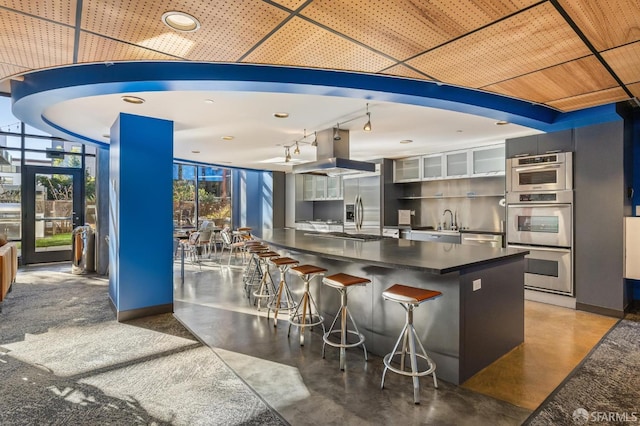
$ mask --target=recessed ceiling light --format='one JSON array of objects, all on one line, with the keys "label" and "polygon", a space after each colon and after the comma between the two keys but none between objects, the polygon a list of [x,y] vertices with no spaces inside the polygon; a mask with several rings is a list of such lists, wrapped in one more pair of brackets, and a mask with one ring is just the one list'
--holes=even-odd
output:
[{"label": "recessed ceiling light", "polygon": [[277,112],[272,115],[277,118],[287,118],[289,117],[289,113],[285,112]]},{"label": "recessed ceiling light", "polygon": [[408,144],[413,142],[413,140],[412,140],[406,139],[408,140],[402,140],[401,139],[400,144]]},{"label": "recessed ceiling light", "polygon": [[198,20],[193,16],[183,12],[175,11],[165,12],[162,16],[162,22],[171,28],[178,31],[183,32],[194,32],[200,28],[200,24]]},{"label": "recessed ceiling light", "polygon": [[463,133],[463,130],[456,130],[457,133]]},{"label": "recessed ceiling light", "polygon": [[208,104],[213,104],[214,102],[214,100],[212,99],[205,99],[204,102]]},{"label": "recessed ceiling light", "polygon": [[110,139],[110,134],[103,134],[102,137],[105,138]]},{"label": "recessed ceiling light", "polygon": [[221,140],[229,141],[234,139],[234,136],[226,135],[228,136],[222,136]]},{"label": "recessed ceiling light", "polygon": [[198,154],[202,151],[196,150],[192,150],[191,152],[195,154]]},{"label": "recessed ceiling light", "polygon": [[499,125],[506,125],[510,123],[506,121],[499,121],[494,124],[501,126]]},{"label": "recessed ceiling light", "polygon": [[122,100],[128,103],[137,104],[141,104],[145,102],[145,99],[139,97],[128,95],[126,95],[121,97]]}]

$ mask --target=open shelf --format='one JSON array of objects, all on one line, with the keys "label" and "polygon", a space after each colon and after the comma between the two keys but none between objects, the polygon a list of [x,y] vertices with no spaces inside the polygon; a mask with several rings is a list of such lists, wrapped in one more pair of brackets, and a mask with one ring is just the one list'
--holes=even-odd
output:
[{"label": "open shelf", "polygon": [[428,199],[432,199],[455,198],[468,198],[491,197],[505,197],[505,194],[483,194],[467,193],[469,194],[457,195],[441,195],[419,196],[413,196],[399,197],[399,199],[407,200]]}]

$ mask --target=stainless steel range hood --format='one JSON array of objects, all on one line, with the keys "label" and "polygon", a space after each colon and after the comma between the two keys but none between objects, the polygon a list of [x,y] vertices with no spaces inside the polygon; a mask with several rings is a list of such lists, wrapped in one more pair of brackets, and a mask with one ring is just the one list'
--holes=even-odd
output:
[{"label": "stainless steel range hood", "polygon": [[315,174],[331,176],[339,176],[369,172],[375,172],[376,168],[375,163],[353,160],[349,159],[349,132],[346,130],[339,130],[340,140],[334,140],[334,129],[327,129],[317,133],[317,160],[315,161],[293,166],[292,171],[297,174]]}]

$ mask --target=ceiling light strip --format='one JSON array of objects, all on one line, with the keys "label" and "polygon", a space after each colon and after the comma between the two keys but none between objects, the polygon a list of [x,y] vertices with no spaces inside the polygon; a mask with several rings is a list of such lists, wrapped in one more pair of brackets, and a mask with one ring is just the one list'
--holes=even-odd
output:
[{"label": "ceiling light strip", "polygon": [[560,4],[559,4],[557,0],[550,0],[550,2],[559,13],[592,53],[601,64],[611,75],[630,98],[634,97],[633,93],[625,85],[615,72],[604,59],[590,41]]}]

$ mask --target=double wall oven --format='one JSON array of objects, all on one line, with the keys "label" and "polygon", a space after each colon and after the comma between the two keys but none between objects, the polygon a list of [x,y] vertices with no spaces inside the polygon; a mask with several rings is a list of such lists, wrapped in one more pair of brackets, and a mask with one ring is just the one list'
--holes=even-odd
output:
[{"label": "double wall oven", "polygon": [[509,247],[529,249],[530,254],[526,256],[525,277],[525,288],[566,295],[573,295],[573,199],[571,153],[557,153],[531,157],[507,159],[507,241]]}]

